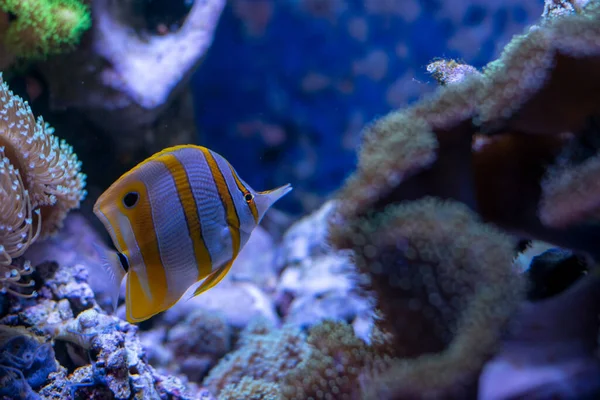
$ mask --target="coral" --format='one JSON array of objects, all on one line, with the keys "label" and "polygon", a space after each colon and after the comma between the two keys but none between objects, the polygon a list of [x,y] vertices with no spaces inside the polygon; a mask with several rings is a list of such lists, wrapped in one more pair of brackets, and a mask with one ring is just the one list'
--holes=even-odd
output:
[{"label": "coral", "polygon": [[431,63],[427,66],[427,71],[442,85],[457,83],[462,82],[466,76],[473,74],[479,74],[479,71],[475,68],[469,65],[459,63],[453,60],[445,60],[438,60]]},{"label": "coral", "polygon": [[355,221],[346,236],[352,239],[357,266],[370,275],[378,300],[377,305],[384,317],[376,322],[380,328],[393,334],[393,355],[398,357],[387,372],[380,372],[371,378],[377,386],[388,387],[375,389],[368,385],[365,389],[370,395],[387,398],[386,391],[405,396],[434,395],[468,390],[482,365],[495,349],[502,326],[523,297],[523,280],[511,268],[512,250],[516,242],[491,226],[482,224],[468,208],[457,202],[444,202],[431,197],[390,207],[375,216]]},{"label": "coral", "polygon": [[28,104],[11,92],[0,75],[0,251],[0,285],[8,291],[10,285],[15,286],[20,275],[27,275],[30,268],[26,263],[22,270],[12,266],[14,258],[21,256],[28,247],[39,237],[44,237],[56,232],[60,227],[64,218],[69,210],[77,208],[84,197],[85,176],[79,172],[81,165],[71,147],[53,135],[54,130],[44,123],[41,117],[36,120]]},{"label": "coral", "polygon": [[[213,394],[219,394],[228,385],[237,383],[244,377],[271,382],[280,382],[288,372],[296,367],[309,356],[311,349],[306,343],[306,336],[296,327],[289,325],[277,330],[265,330],[264,322],[254,322],[249,325],[241,335],[238,349],[226,355],[210,372],[202,384],[210,389]],[[256,324],[260,324],[258,328],[254,328]]]},{"label": "coral", "polygon": [[282,393],[285,399],[293,400],[310,399],[360,399],[360,377],[364,372],[390,362],[386,355],[390,350],[387,338],[377,331],[372,335],[370,344],[366,343],[355,335],[352,327],[344,323],[329,321],[325,321],[311,328],[307,341],[311,349],[310,355],[296,368],[288,373],[280,384]]},{"label": "coral", "polygon": [[[327,202],[317,211],[301,219],[290,227],[284,235],[278,258],[279,266],[282,270],[277,288],[276,299],[279,305],[279,311],[283,315],[285,322],[304,327],[312,326],[323,320],[330,319],[350,322],[356,326],[362,325],[368,328],[372,322],[372,299],[362,288],[361,282],[367,277],[357,273],[356,268],[351,261],[349,252],[336,251],[327,244],[327,220],[335,207],[334,202]],[[364,336],[368,338],[368,332],[363,332]]]},{"label": "coral", "polygon": [[73,311],[76,314],[95,306],[95,300],[93,292],[88,284],[88,270],[83,264],[76,264],[68,269],[60,269],[57,264],[47,262],[38,266],[38,271],[37,276],[43,283],[39,290],[40,296],[54,300],[59,302],[64,300],[68,301],[70,307]]},{"label": "coral", "polygon": [[545,1],[542,17],[546,19],[555,18],[559,18],[563,16],[574,12],[581,13],[582,11],[582,7],[586,5],[590,0],[554,0],[552,1]]},{"label": "coral", "polygon": [[[32,297],[37,294],[35,290],[23,293],[22,289],[32,288],[35,284],[34,280],[28,279],[34,271],[30,262],[26,261],[19,263],[16,262],[4,265],[0,263],[0,291],[1,294],[10,293],[15,296]],[[4,255],[6,259],[10,259],[6,253],[2,253],[2,248],[0,245],[0,255]]]},{"label": "coral", "polygon": [[518,237],[537,239],[599,257],[598,191],[595,182],[600,146],[595,145],[600,132],[592,120],[600,114],[600,2],[591,1],[559,16],[556,12],[509,43],[499,59],[487,65],[482,72],[459,73],[454,62],[438,62],[429,69],[437,74],[444,86],[409,109],[388,114],[365,129],[357,169],[337,195],[339,203],[330,221],[330,240],[336,248],[353,250],[358,269],[369,274],[383,318],[377,324],[393,337],[395,361],[383,372],[367,374],[363,389],[367,398],[410,398],[430,395],[461,398],[474,394],[478,373],[498,346],[500,332],[523,297],[524,282],[512,266]]},{"label": "coral", "polygon": [[[8,297],[0,310],[0,380],[4,378],[8,386],[0,384],[0,390],[10,391],[9,398],[24,398],[61,399],[74,398],[156,399],[161,398],[191,400],[201,393],[198,388],[175,375],[163,376],[148,365],[144,351],[138,336],[138,328],[116,317],[107,315],[95,304],[93,293],[87,283],[87,274],[83,265],[67,267],[50,262],[36,267],[36,288],[39,294],[36,298]],[[18,325],[18,328],[5,328],[19,334],[3,335],[6,324]],[[12,395],[16,389],[29,397]],[[7,362],[11,372],[6,375]]]},{"label": "coral", "polygon": [[246,328],[239,340],[237,350],[227,355],[210,373],[203,383],[220,399],[261,398],[282,399],[356,399],[360,394],[359,379],[362,373],[375,367],[380,368],[391,360],[385,355],[390,352],[388,338],[377,330],[371,336],[369,344],[356,336],[352,327],[344,322],[324,321],[312,327],[307,336],[291,324],[275,330],[258,319]]},{"label": "coral", "polygon": [[[171,378],[171,382],[165,377],[159,375],[144,362],[144,351],[137,336],[137,328],[116,318],[101,313],[91,308],[79,314],[76,318],[44,328],[57,341],[62,341],[74,345],[69,355],[83,350],[82,354],[87,354],[90,360],[75,370],[70,376],[57,379],[41,391],[45,394],[70,392],[72,397],[83,396],[97,396],[124,399],[132,397],[154,399],[169,394],[180,393],[181,399],[192,399],[186,394],[187,390],[176,377]],[[72,355],[71,360],[77,360]],[[61,382],[67,382],[59,386]]]},{"label": "coral", "polygon": [[[3,42],[2,48],[7,54],[0,53],[3,57],[7,58],[11,56],[22,59],[39,59],[59,53],[75,45],[79,40],[83,32],[91,26],[91,17],[87,5],[80,0],[0,0],[0,14],[9,13],[15,16],[14,20],[8,23],[6,27],[0,31],[0,42]],[[1,64],[0,67],[7,67]]]},{"label": "coral", "polygon": [[57,369],[52,346],[42,338],[35,335],[23,327],[12,327],[0,325],[0,383],[0,395],[16,398],[30,398],[33,389],[38,389],[47,381],[49,374]]},{"label": "coral", "polygon": [[231,350],[233,330],[222,314],[217,311],[211,311],[204,309],[198,309],[189,314],[185,320],[168,330],[165,339],[165,346],[172,355],[174,359],[172,363],[176,365],[174,370],[183,373],[192,381],[201,381],[209,369],[213,367],[219,359]]},{"label": "coral", "polygon": [[595,194],[594,186],[584,186],[590,178],[578,176],[576,180],[568,179],[578,172],[587,172],[587,177],[592,177],[595,163],[592,159],[583,164],[567,165],[556,169],[550,168],[563,149],[587,131],[588,121],[600,112],[600,28],[600,7],[598,2],[589,2],[582,11],[547,20],[512,41],[499,59],[489,64],[481,74],[470,74],[460,82],[443,87],[414,106],[403,111],[393,112],[366,128],[357,170],[337,195],[342,201],[335,225],[383,208],[387,204],[416,199],[428,195],[458,200],[477,211],[484,219],[521,236],[534,238],[572,249],[594,253],[598,250],[589,238],[598,232],[582,225],[584,217],[594,217]]},{"label": "coral", "polygon": [[[194,1],[178,30],[164,32],[148,31],[144,23],[144,16],[137,7],[150,7],[154,2],[144,2],[96,0],[91,3],[94,19],[89,38],[76,51],[51,59],[39,67],[52,92],[51,107],[56,108],[71,107],[84,112],[92,123],[120,141],[121,148],[138,149],[147,142],[148,129],[181,94],[195,68],[200,64],[202,57],[211,45],[213,34],[225,3],[225,0]],[[160,140],[163,148],[166,140],[182,140],[180,136],[174,135],[170,132],[162,137],[155,136],[151,140]],[[180,118],[187,119],[189,115],[175,115],[172,123],[181,124]],[[75,79],[79,84],[73,85]]]},{"label": "coral", "polygon": [[277,383],[269,382],[263,380],[244,377],[237,383],[227,385],[221,392],[218,398],[220,400],[236,400],[240,399],[253,400],[284,400],[280,393],[279,385]]},{"label": "coral", "polygon": [[574,223],[585,223],[590,217],[597,218],[598,200],[600,196],[600,189],[596,182],[596,178],[600,172],[600,156],[596,153],[600,148],[600,120],[597,116],[588,121],[586,128],[562,150],[554,164],[547,170],[541,183],[542,195],[539,211],[540,220],[546,225],[560,228]]}]

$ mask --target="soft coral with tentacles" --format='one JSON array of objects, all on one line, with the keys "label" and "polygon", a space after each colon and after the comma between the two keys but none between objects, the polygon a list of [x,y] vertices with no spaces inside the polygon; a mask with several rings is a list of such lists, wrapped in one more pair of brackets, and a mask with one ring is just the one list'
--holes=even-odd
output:
[{"label": "soft coral with tentacles", "polygon": [[[600,1],[589,1],[583,6],[560,13],[546,11],[547,18],[507,45],[501,57],[479,72],[454,63],[437,62],[432,68],[445,86],[408,109],[390,113],[366,128],[357,169],[338,194],[339,203],[330,223],[330,240],[335,247],[353,249],[359,269],[370,275],[383,318],[376,323],[392,335],[396,359],[384,373],[374,375],[363,387],[371,397],[410,398],[426,395],[462,398],[473,394],[479,370],[498,345],[499,333],[523,297],[523,280],[510,263],[516,252],[516,238],[538,239],[600,259],[600,191],[597,184],[600,173],[600,132],[594,122],[600,115]],[[460,68],[461,79],[448,79],[438,68]]]}]

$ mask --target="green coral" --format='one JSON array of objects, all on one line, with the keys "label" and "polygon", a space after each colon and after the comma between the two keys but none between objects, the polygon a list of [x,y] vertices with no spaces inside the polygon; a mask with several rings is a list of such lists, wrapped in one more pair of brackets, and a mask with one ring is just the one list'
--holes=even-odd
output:
[{"label": "green coral", "polygon": [[13,15],[17,18],[8,24],[5,31],[0,30],[0,43],[5,47],[6,51],[17,58],[33,60],[60,53],[66,49],[75,45],[79,40],[83,32],[91,27],[91,16],[87,5],[80,0],[0,0],[0,10]]}]

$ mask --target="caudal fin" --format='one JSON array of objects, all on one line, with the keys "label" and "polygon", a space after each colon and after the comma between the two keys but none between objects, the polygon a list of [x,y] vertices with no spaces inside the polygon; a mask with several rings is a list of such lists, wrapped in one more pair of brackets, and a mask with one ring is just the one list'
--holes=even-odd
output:
[{"label": "caudal fin", "polygon": [[118,254],[116,251],[104,248],[95,243],[93,245],[97,252],[100,258],[102,267],[108,279],[107,292],[110,297],[113,307],[113,311],[116,310],[119,296],[121,283],[126,274],[126,272],[122,265]]}]

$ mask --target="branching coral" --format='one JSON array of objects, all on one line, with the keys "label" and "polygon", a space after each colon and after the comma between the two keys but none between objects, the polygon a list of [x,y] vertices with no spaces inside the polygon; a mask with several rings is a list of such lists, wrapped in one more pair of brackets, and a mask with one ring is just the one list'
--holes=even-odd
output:
[{"label": "branching coral", "polygon": [[29,272],[28,264],[22,270],[13,265],[13,258],[19,257],[39,236],[43,237],[52,234],[59,229],[66,214],[70,209],[77,208],[85,195],[85,176],[79,172],[81,165],[71,147],[53,135],[53,129],[46,125],[41,117],[36,121],[28,104],[10,91],[0,76],[0,287],[7,291],[10,285],[17,285],[18,277]]},{"label": "branching coral", "polygon": [[[56,54],[77,43],[82,33],[91,26],[91,17],[86,4],[80,0],[0,0],[0,18],[5,22],[0,24],[0,54],[4,63],[0,63],[0,68],[8,67],[5,64],[10,58],[39,59],[49,55]],[[8,22],[2,13],[15,15],[14,21]]]},{"label": "branching coral", "polygon": [[465,397],[465,390],[472,389],[479,370],[496,346],[500,330],[522,296],[522,282],[511,266],[515,241],[502,233],[499,228],[517,236],[541,240],[598,257],[600,199],[596,181],[600,171],[599,128],[591,122],[600,115],[600,1],[590,1],[562,13],[557,13],[509,43],[501,57],[479,72],[452,62],[437,62],[429,68],[445,86],[410,108],[389,114],[366,128],[357,169],[338,194],[339,204],[330,224],[330,238],[335,247],[353,249],[358,267],[370,275],[383,317],[379,326],[393,335],[394,355],[398,357],[385,372],[366,376],[364,390],[371,397],[411,398],[426,395]]}]

